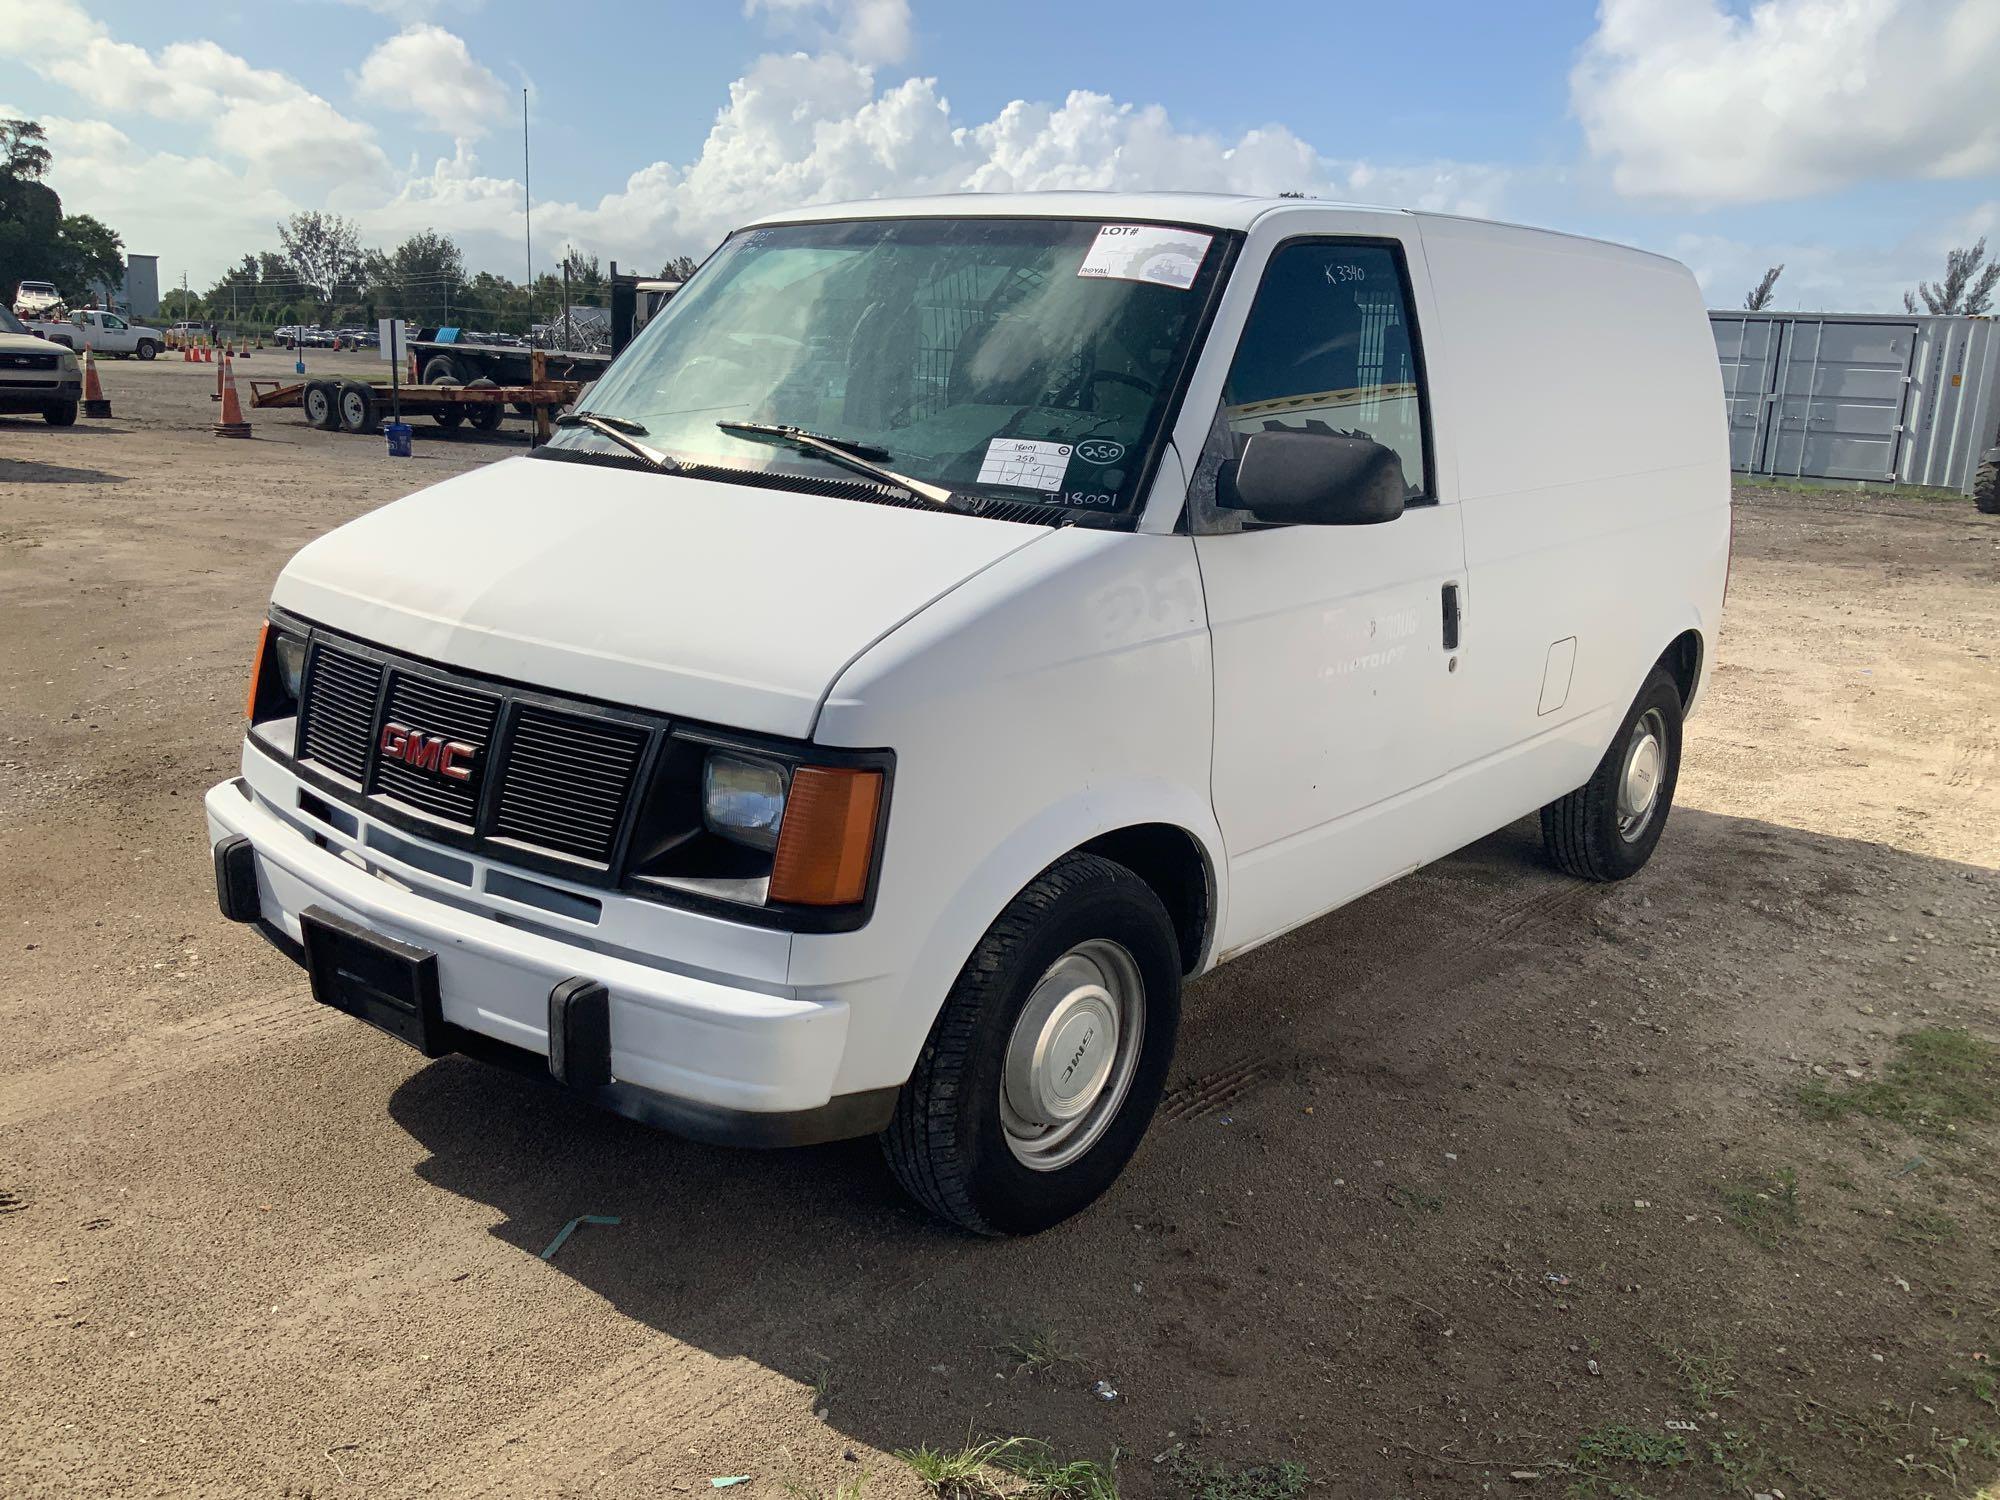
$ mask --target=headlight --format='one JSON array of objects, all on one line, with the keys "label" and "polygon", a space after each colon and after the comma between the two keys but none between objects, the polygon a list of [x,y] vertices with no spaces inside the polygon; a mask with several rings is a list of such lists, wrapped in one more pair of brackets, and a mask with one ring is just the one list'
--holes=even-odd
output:
[{"label": "headlight", "polygon": [[717,752],[709,754],[703,772],[703,821],[712,832],[752,848],[775,851],[786,807],[787,781],[785,770],[777,765]]},{"label": "headlight", "polygon": [[307,644],[306,639],[267,621],[261,633],[249,685],[247,715],[253,725],[297,715]]}]

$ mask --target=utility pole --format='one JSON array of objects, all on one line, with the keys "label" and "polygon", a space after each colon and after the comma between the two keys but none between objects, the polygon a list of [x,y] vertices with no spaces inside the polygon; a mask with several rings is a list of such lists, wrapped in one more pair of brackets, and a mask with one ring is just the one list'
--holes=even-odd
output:
[{"label": "utility pole", "polygon": [[528,89],[523,86],[523,139],[524,239],[526,259],[529,324],[528,332],[532,337],[535,309],[535,286],[532,265],[532,205],[529,144]]}]

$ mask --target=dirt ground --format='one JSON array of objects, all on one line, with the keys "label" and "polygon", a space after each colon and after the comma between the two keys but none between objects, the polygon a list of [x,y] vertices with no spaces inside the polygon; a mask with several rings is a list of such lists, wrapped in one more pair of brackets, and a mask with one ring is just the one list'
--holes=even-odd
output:
[{"label": "dirt ground", "polygon": [[[2000,1475],[2000,1183],[1992,1164],[2000,942],[2000,524],[1962,503],[1740,490],[1734,576],[1713,691],[1690,729],[1679,805],[1652,867],[1621,887],[1582,886],[1548,872],[1524,823],[1244,959],[1192,988],[1172,1093],[1132,1169],[1095,1211],[1033,1241],[980,1243],[934,1226],[899,1198],[870,1142],[774,1154],[721,1152],[650,1132],[460,1058],[432,1062],[313,1005],[298,970],[217,915],[199,796],[236,766],[246,661],[272,576],[300,543],[376,504],[524,445],[518,420],[489,440],[419,429],[416,459],[256,412],[254,442],[213,439],[206,367],[106,365],[115,418],[62,431],[0,417],[0,1311],[0,1491],[16,1496],[653,1496],[742,1475],[741,1496],[916,1496],[920,1482],[894,1452],[1024,1434],[1110,1467],[1124,1495],[1260,1500],[1525,1495],[1969,1495]],[[540,1260],[556,1230],[582,1213],[618,1217]]]}]

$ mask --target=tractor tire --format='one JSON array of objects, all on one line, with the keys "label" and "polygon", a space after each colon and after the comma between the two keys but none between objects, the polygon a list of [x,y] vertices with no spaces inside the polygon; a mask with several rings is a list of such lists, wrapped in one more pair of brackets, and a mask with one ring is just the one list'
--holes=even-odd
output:
[{"label": "tractor tire", "polygon": [[1975,474],[1972,493],[1975,505],[1979,512],[1987,514],[2000,514],[2000,461],[1989,461],[1979,466]]},{"label": "tractor tire", "polygon": [[461,373],[455,362],[448,357],[440,355],[433,357],[422,366],[422,384],[463,383]]}]

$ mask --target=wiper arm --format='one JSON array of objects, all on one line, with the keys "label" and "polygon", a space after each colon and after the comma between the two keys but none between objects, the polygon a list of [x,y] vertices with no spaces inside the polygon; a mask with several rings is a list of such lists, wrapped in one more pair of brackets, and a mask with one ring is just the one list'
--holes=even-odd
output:
[{"label": "wiper arm", "polygon": [[557,419],[556,426],[584,426],[610,439],[662,473],[677,473],[684,467],[680,462],[664,452],[637,440],[633,433],[644,434],[647,430],[643,424],[628,419],[607,417],[585,412],[569,412]]},{"label": "wiper arm", "polygon": [[886,451],[869,445],[815,434],[793,426],[722,419],[716,423],[718,429],[753,440],[763,439],[827,458],[831,462],[900,489],[929,502],[949,508],[962,508],[963,503],[954,491],[905,476],[874,462],[871,455],[887,456]]}]

